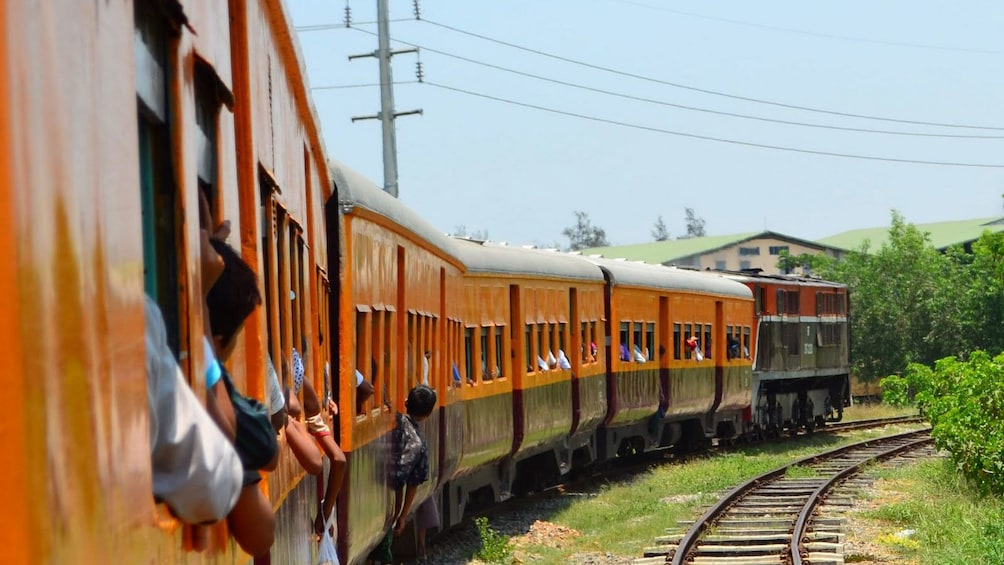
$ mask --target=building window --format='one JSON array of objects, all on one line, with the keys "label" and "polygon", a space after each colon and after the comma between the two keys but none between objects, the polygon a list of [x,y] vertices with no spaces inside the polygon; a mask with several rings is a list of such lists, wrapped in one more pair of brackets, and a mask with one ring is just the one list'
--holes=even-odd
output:
[{"label": "building window", "polygon": [[789,252],[789,246],[770,246],[769,251],[770,255],[780,255],[781,252]]},{"label": "building window", "polygon": [[760,249],[757,245],[757,247],[739,247],[739,256],[760,256]]},{"label": "building window", "polygon": [[751,264],[749,260],[744,260],[740,261],[740,270],[744,270],[749,269],[751,268]]},{"label": "building window", "polygon": [[715,263],[715,269],[718,270],[725,270],[726,268],[726,261],[724,260],[716,260]]}]

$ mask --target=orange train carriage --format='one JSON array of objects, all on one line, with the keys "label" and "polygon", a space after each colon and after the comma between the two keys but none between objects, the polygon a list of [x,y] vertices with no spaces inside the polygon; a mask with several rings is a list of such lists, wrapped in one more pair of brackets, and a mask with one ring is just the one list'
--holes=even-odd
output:
[{"label": "orange train carriage", "polygon": [[[552,482],[566,471],[630,451],[699,443],[712,436],[733,437],[760,423],[758,384],[752,361],[768,355],[765,325],[776,321],[757,290],[788,283],[732,281],[719,275],[451,240],[351,170],[327,159],[290,20],[280,0],[85,2],[56,0],[36,5],[9,2],[0,14],[6,33],[0,44],[0,175],[0,246],[10,259],[0,266],[0,335],[7,348],[0,361],[9,401],[0,422],[0,436],[14,461],[0,471],[11,521],[0,533],[9,563],[47,561],[245,563],[250,561],[217,525],[205,552],[192,552],[190,531],[152,501],[144,370],[142,299],[145,290],[162,304],[173,347],[194,391],[204,390],[198,257],[199,193],[208,196],[214,221],[232,220],[231,242],[259,273],[264,304],[249,320],[230,367],[243,391],[264,399],[264,368],[269,355],[280,370],[295,348],[306,356],[309,384],[322,395],[328,387],[341,406],[337,432],[350,467],[338,506],[338,547],[344,563],[358,563],[390,524],[392,495],[386,484],[389,434],[408,388],[426,379],[439,393],[439,410],[422,425],[430,441],[431,477],[418,498],[438,497],[445,525],[454,524],[473,506]],[[317,549],[309,534],[321,483],[303,471],[284,448],[279,468],[260,483],[277,513],[274,563],[313,562]],[[847,322],[844,312],[817,312],[817,333],[797,345],[830,340],[831,326]],[[831,361],[816,354],[812,370],[837,371],[846,359],[846,332]],[[376,395],[356,411],[356,369],[375,385]],[[791,365],[790,352],[776,371],[809,371],[808,356]],[[734,338],[751,354],[731,357],[726,345]],[[702,360],[685,344],[692,335],[699,340]],[[801,281],[801,301],[809,300],[811,281]]]}]

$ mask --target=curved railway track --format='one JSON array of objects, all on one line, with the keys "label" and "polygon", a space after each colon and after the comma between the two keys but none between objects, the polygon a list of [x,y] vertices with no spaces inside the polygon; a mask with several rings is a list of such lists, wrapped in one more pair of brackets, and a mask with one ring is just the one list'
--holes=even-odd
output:
[{"label": "curved railway track", "polygon": [[[852,497],[833,493],[835,487],[860,472],[865,465],[894,457],[926,446],[933,441],[926,429],[861,442],[802,459],[754,478],[730,491],[700,517],[684,534],[659,539],[661,546],[646,551],[646,559],[635,560],[636,564],[669,563],[675,565],[687,563],[760,565],[786,563],[794,565],[844,563],[838,552],[842,539],[840,518],[816,515],[816,510],[825,500],[828,505],[849,507]],[[787,477],[789,470],[796,467],[812,470]]]}]

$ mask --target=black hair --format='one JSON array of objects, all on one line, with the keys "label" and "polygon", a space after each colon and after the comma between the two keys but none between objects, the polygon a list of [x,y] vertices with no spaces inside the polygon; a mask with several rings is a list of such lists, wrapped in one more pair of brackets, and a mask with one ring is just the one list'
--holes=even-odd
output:
[{"label": "black hair", "polygon": [[412,389],[409,393],[405,404],[407,412],[410,416],[417,418],[421,418],[429,416],[435,407],[437,400],[437,396],[435,391],[427,385],[418,385]]},{"label": "black hair", "polygon": [[221,241],[210,238],[210,243],[223,260],[224,268],[222,273],[207,295],[207,306],[209,313],[211,330],[214,336],[221,336],[224,344],[228,344],[244,321],[262,302],[256,273],[239,255],[233,248]]}]

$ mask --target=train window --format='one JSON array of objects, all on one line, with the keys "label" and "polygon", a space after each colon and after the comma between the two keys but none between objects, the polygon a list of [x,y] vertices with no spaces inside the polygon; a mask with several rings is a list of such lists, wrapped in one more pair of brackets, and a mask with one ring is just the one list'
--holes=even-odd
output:
[{"label": "train window", "polygon": [[468,384],[474,384],[475,380],[473,376],[474,374],[474,327],[465,327],[464,334],[464,349],[465,357],[464,362],[465,372],[464,376]]},{"label": "train window", "polygon": [[567,324],[563,322],[558,324],[558,349],[563,352],[566,352],[565,339],[566,341]]},{"label": "train window", "polygon": [[534,354],[533,355],[532,340],[532,332],[533,324],[526,324],[525,329],[525,360],[527,373],[532,373],[536,371],[537,367]]},{"label": "train window", "polygon": [[645,343],[645,351],[649,361],[654,361],[656,348],[655,347],[655,324],[650,322],[646,324]]},{"label": "train window", "polygon": [[[684,324],[684,342],[689,341],[692,335],[692,324]],[[684,347],[684,358],[688,360],[692,358],[692,350],[688,347]]]},{"label": "train window", "polygon": [[674,359],[678,360],[681,359],[681,348],[682,344],[681,337],[681,324],[677,323],[673,323],[673,343]]},{"label": "train window", "polygon": [[632,356],[635,361],[642,363],[647,362],[650,358],[650,350],[643,350],[643,338],[644,324],[640,322],[637,322],[632,325]]},{"label": "train window", "polygon": [[502,367],[505,362],[503,354],[504,349],[503,346],[503,334],[505,330],[504,326],[495,327],[494,339],[495,345],[494,349],[496,362],[496,367],[495,378],[504,378]]},{"label": "train window", "polygon": [[743,358],[748,359],[751,357],[750,352],[751,328],[748,326],[743,326],[743,337],[742,346],[743,344],[742,354]]},{"label": "train window", "polygon": [[[355,329],[356,343],[356,370],[366,378],[366,373],[367,369],[370,365],[367,350],[367,344],[366,337],[368,334],[367,324],[369,312],[361,311],[356,311],[356,325]],[[359,412],[365,415],[365,408]],[[372,380],[372,374],[368,377]]]},{"label": "train window", "polygon": [[371,352],[371,380],[374,390],[373,401],[374,399],[374,407],[380,406],[382,402],[382,394],[386,374],[384,365],[385,345],[381,342],[383,319],[382,313],[378,311],[373,311],[370,322],[371,336],[370,342]]},{"label": "train window", "polygon": [[447,320],[447,358],[450,363],[449,369],[450,375],[448,382],[454,387],[459,387],[462,383],[458,361],[459,349],[460,323],[454,320]]},{"label": "train window", "polygon": [[546,340],[549,326],[546,324],[538,324],[536,328],[538,362],[543,361],[539,368],[545,371],[549,369],[549,365],[547,365],[547,344]]},{"label": "train window", "polygon": [[712,359],[712,333],[713,333],[711,324],[706,324],[704,328],[704,334],[703,338],[702,343],[704,350],[704,357],[707,359]]},{"label": "train window", "polygon": [[134,6],[135,32],[136,91],[138,103],[138,153],[140,180],[144,282],[145,292],[158,302],[164,319],[168,342],[175,355],[179,355],[180,306],[177,283],[178,277],[176,218],[178,211],[172,172],[168,104],[168,33],[166,25],[157,10],[137,2]]},{"label": "train window", "polygon": [[620,322],[619,345],[619,360],[623,362],[631,362],[632,358],[630,346],[630,322]]},{"label": "train window", "polygon": [[382,372],[383,379],[382,382],[383,387],[382,402],[385,406],[392,406],[392,396],[390,392],[391,375],[393,374],[392,359],[391,351],[394,352],[394,334],[393,311],[384,311],[382,328],[383,334],[383,340],[381,341],[383,365]]},{"label": "train window", "polygon": [[490,332],[493,332],[493,327],[485,326],[481,328],[480,345],[481,373],[482,377],[482,381],[491,381],[492,379],[494,360],[489,349]]}]

